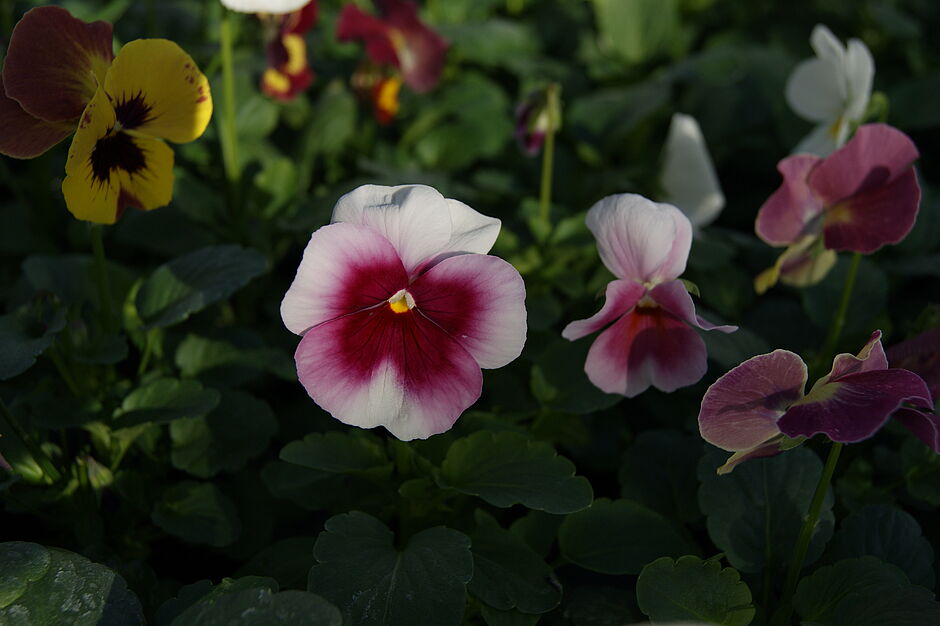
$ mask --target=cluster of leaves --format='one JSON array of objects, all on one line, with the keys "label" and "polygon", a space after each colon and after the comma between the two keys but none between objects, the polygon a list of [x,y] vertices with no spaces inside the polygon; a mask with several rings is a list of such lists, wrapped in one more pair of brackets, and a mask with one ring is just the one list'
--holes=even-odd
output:
[{"label": "cluster of leaves", "polygon": [[[0,299],[0,455],[15,471],[0,473],[0,623],[315,624],[595,624],[687,620],[733,625],[769,621],[822,465],[813,445],[746,464],[727,477],[714,475],[724,456],[703,444],[694,429],[698,405],[708,382],[748,357],[780,346],[812,358],[828,326],[848,267],[845,259],[817,286],[755,296],[751,280],[775,255],[752,234],[755,210],[779,182],[774,166],[809,128],[785,108],[782,88],[816,21],[866,40],[877,62],[876,88],[888,93],[891,123],[912,135],[920,149],[924,198],[916,227],[904,242],[863,260],[841,347],[851,351],[880,327],[888,345],[940,322],[940,196],[936,193],[940,116],[931,96],[938,89],[938,54],[922,38],[940,24],[940,7],[928,0],[809,1],[804,10],[709,0],[451,0],[424,3],[424,16],[451,44],[443,81],[431,94],[404,93],[399,119],[380,127],[346,84],[363,51],[332,36],[341,2],[324,0],[308,45],[317,80],[308,97],[277,104],[256,92],[263,65],[260,24],[249,15],[237,20],[236,91],[242,179],[232,187],[222,169],[216,124],[197,142],[179,147],[173,205],[150,213],[129,212],[106,236],[110,294],[99,294],[87,225],[69,217],[57,189],[66,152],[58,149],[30,162],[0,161],[5,190],[0,201]],[[504,222],[495,252],[513,263],[526,278],[529,336],[523,356],[505,369],[485,372],[484,397],[446,434],[406,444],[378,433],[344,428],[312,403],[298,384],[291,355],[297,339],[284,329],[277,310],[310,232],[326,222],[337,197],[362,183],[424,182]],[[584,224],[584,211],[604,194],[633,191],[657,197],[659,150],[674,111],[694,114],[705,131],[729,204],[715,226],[694,242],[687,276],[699,285],[711,318],[741,325],[734,335],[706,334],[711,366],[705,381],[670,395],[650,391],[631,401],[598,392],[581,371],[590,340],[568,343],[558,335],[565,322],[593,314],[597,292],[608,280]],[[822,624],[940,623],[933,546],[940,545],[940,459],[903,429],[887,428],[874,441],[847,448],[816,528],[793,606],[801,621]],[[62,3],[79,18],[114,20],[118,39],[171,35],[195,56],[219,95],[218,3],[68,0]],[[512,103],[547,80],[561,84],[565,123],[557,138],[552,229],[536,218],[540,163],[522,156],[512,140]],[[0,6],[4,38],[29,1]]]}]

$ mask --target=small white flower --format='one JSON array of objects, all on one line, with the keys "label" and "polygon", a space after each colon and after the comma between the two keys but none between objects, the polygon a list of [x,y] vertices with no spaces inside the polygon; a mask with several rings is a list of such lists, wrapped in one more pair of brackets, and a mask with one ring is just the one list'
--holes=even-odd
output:
[{"label": "small white flower", "polygon": [[310,0],[221,0],[221,3],[230,10],[238,12],[247,13],[285,14],[296,11],[303,7]]},{"label": "small white flower", "polygon": [[688,115],[677,113],[673,115],[664,150],[664,159],[660,181],[664,196],[661,200],[679,208],[689,219],[695,229],[702,227],[714,221],[724,207],[725,200],[701,131],[696,119]]},{"label": "small white flower", "polygon": [[849,40],[846,48],[825,25],[816,25],[809,39],[817,57],[802,61],[791,74],[786,85],[786,99],[793,110],[803,118],[818,123],[817,128],[801,141],[794,152],[806,152],[826,156],[844,144],[848,138],[851,124],[860,122],[867,108],[871,92],[874,69],[874,62],[870,52],[863,42],[854,38]]}]

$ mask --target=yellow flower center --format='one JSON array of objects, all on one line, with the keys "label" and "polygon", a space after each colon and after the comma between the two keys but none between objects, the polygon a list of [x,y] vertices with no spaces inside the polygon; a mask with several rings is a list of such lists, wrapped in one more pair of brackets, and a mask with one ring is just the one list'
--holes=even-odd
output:
[{"label": "yellow flower center", "polygon": [[392,311],[397,314],[405,313],[411,310],[415,305],[415,301],[411,294],[404,289],[401,289],[390,298],[388,300],[389,306]]},{"label": "yellow flower center", "polygon": [[288,60],[283,69],[287,74],[298,74],[302,72],[307,65],[306,45],[303,36],[292,33],[288,33],[282,37],[282,42],[288,55]]}]

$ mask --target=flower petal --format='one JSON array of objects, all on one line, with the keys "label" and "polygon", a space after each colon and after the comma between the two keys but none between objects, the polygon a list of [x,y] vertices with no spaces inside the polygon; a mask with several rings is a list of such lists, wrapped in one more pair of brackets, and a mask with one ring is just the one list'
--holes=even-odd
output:
[{"label": "flower petal", "polygon": [[305,5],[309,0],[221,0],[222,4],[230,10],[245,13],[257,13],[280,14],[290,13],[299,9]]},{"label": "flower petal", "polygon": [[408,284],[408,278],[393,246],[374,230],[357,224],[339,223],[322,227],[313,233],[305,249],[296,275],[281,304],[281,316],[286,327],[295,334],[304,334],[310,328],[341,316],[350,314],[382,303]]},{"label": "flower petal", "polygon": [[912,402],[920,406],[930,405],[929,391],[923,380],[911,372],[899,369],[887,369],[860,372],[843,376],[838,381],[815,385],[809,394],[789,409],[778,422],[779,430],[790,437],[802,436],[811,437],[820,433],[825,434],[833,441],[851,443],[866,439],[874,434],[904,402]]},{"label": "flower petal", "polygon": [[376,0],[376,4],[389,27],[388,35],[395,50],[398,61],[396,65],[400,68],[405,83],[415,91],[420,93],[429,91],[438,84],[445,60],[448,43],[419,19],[417,5],[413,2],[402,0]]},{"label": "flower petal", "polygon": [[388,307],[381,307],[338,318],[311,328],[304,336],[295,354],[299,379],[315,402],[342,422],[366,428],[382,425],[400,439],[426,438],[449,429],[463,411],[479,398],[482,387],[482,374],[476,361],[463,347],[434,323],[413,312],[397,314]]},{"label": "flower petal", "polygon": [[803,287],[815,284],[822,280],[834,266],[837,260],[837,254],[833,251],[825,248],[822,239],[814,235],[809,235],[787,248],[778,260],[780,281],[785,284],[798,287]]},{"label": "flower petal", "polygon": [[808,375],[806,365],[799,356],[789,351],[779,349],[767,354],[759,355],[745,361],[722,376],[710,386],[703,397],[698,419],[701,436],[707,441],[723,449],[731,451],[748,451],[763,444],[779,434],[778,421],[790,405],[801,398]]},{"label": "flower petal", "polygon": [[831,122],[839,118],[843,113],[847,97],[845,78],[843,74],[842,64],[830,59],[812,58],[800,62],[789,76],[785,89],[785,96],[789,105],[800,117],[813,122]]},{"label": "flower petal", "polygon": [[725,333],[735,332],[739,327],[732,325],[717,326],[703,319],[696,314],[693,300],[682,282],[678,280],[674,280],[655,286],[650,292],[650,297],[670,314],[692,326],[705,330],[718,330]]},{"label": "flower petal", "polygon": [[0,154],[23,159],[36,157],[55,145],[74,131],[74,124],[59,122],[48,122],[32,116],[25,112],[17,101],[4,95],[2,75],[0,75],[0,128],[4,129],[0,135]]},{"label": "flower petal", "polygon": [[562,337],[571,341],[578,339],[601,329],[631,310],[647,292],[645,287],[631,280],[618,280],[611,281],[606,287],[604,304],[598,313],[589,318],[570,322],[562,332]]},{"label": "flower petal", "polygon": [[832,370],[822,380],[826,382],[831,381],[835,382],[847,375],[861,372],[888,369],[888,362],[881,341],[881,330],[875,330],[868,341],[859,352],[857,356],[846,353],[839,354],[834,358]]},{"label": "flower petal", "polygon": [[781,433],[749,449],[738,451],[731,455],[724,464],[717,469],[717,475],[724,475],[729,473],[742,463],[748,460],[774,456],[784,451],[781,447],[781,442],[787,438]]},{"label": "flower petal", "polygon": [[446,254],[463,253],[487,254],[495,243],[501,227],[501,220],[481,214],[465,204],[457,200],[446,198],[446,205],[451,217],[452,230],[450,240],[446,243],[442,252]]},{"label": "flower petal", "polygon": [[421,275],[408,289],[415,301],[415,310],[439,327],[468,351],[482,368],[501,368],[519,356],[526,339],[525,285],[517,270],[507,262],[497,257],[478,254],[465,254],[443,260]]},{"label": "flower petal", "polygon": [[356,4],[344,5],[337,21],[336,36],[339,41],[362,40],[366,47],[366,52],[373,63],[398,66],[398,56],[388,33],[389,29],[388,25],[378,18],[362,11]]},{"label": "flower petal", "polygon": [[597,240],[598,250],[602,261],[615,276],[622,279],[630,279],[641,283],[659,280],[670,280],[679,276],[684,270],[691,244],[691,225],[688,219],[676,208],[669,204],[655,203],[638,194],[617,194],[603,198],[590,208],[586,218],[587,225]]},{"label": "flower petal", "polygon": [[834,122],[828,120],[817,126],[796,145],[791,154],[806,153],[822,157],[826,157],[843,145],[848,131],[848,125],[844,122],[844,118],[840,118]]},{"label": "flower petal", "polygon": [[901,408],[892,416],[897,420],[935,452],[940,454],[940,416],[931,413],[910,408]]},{"label": "flower petal", "polygon": [[707,370],[705,345],[700,336],[686,324],[658,307],[637,307],[600,334],[590,348],[585,365],[585,371],[592,383],[603,391],[633,397],[646,390],[650,385],[667,392],[698,382]]},{"label": "flower petal", "polygon": [[676,113],[672,118],[665,146],[665,157],[660,182],[664,192],[664,200],[680,209],[689,219],[694,228],[702,227],[712,222],[724,208],[725,200],[712,161],[708,153],[703,135],[697,122],[692,116]]},{"label": "flower petal", "polygon": [[102,21],[87,23],[73,17],[64,9],[52,5],[28,10],[14,28],[3,67],[3,76],[6,95],[18,101],[25,111],[31,115],[50,122],[74,120],[79,117],[101,83],[113,58],[111,25]]},{"label": "flower petal", "polygon": [[822,160],[815,155],[801,154],[782,159],[776,167],[783,177],[783,183],[760,207],[756,221],[755,230],[758,236],[770,245],[779,246],[792,244],[805,235],[816,217],[823,211],[824,205],[814,194],[807,181],[809,174],[817,168]]},{"label": "flower petal", "polygon": [[211,117],[212,102],[208,81],[196,66],[192,58],[175,43],[165,39],[143,39],[129,42],[120,51],[105,78],[105,90],[111,99],[118,121],[126,129],[180,143],[192,141],[203,133]]},{"label": "flower petal", "polygon": [[339,199],[333,211],[332,221],[358,224],[372,228],[388,240],[397,251],[409,275],[415,275],[423,264],[443,252],[453,235],[451,209],[443,196],[433,188],[423,185],[405,185],[393,187],[376,185],[363,185],[346,194]]},{"label": "flower petal", "polygon": [[845,49],[840,41],[832,32],[828,27],[822,24],[815,25],[810,37],[810,44],[818,58],[831,61],[838,64],[843,62],[845,55]]},{"label": "flower petal", "polygon": [[874,72],[874,61],[870,51],[864,43],[858,39],[853,38],[848,41],[847,53],[845,57],[845,70],[848,89],[848,96],[845,111],[846,116],[852,120],[861,120],[867,109],[872,87]]},{"label": "flower petal", "polygon": [[894,345],[887,350],[887,357],[892,367],[910,370],[919,375],[927,384],[933,398],[940,397],[940,325],[918,335]]}]

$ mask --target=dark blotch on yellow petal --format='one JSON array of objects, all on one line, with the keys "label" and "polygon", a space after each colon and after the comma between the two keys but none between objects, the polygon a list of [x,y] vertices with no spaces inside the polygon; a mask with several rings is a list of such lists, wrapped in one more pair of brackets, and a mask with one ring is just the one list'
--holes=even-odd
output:
[{"label": "dark blotch on yellow petal", "polygon": [[115,170],[120,169],[132,174],[143,170],[146,166],[146,161],[143,152],[130,135],[122,132],[114,132],[98,140],[92,153],[91,158],[92,171],[96,181],[107,182],[111,174]]},{"label": "dark blotch on yellow petal", "polygon": [[151,107],[146,102],[142,93],[139,90],[135,95],[129,98],[123,98],[114,104],[115,115],[117,120],[124,129],[135,129],[152,120]]}]

